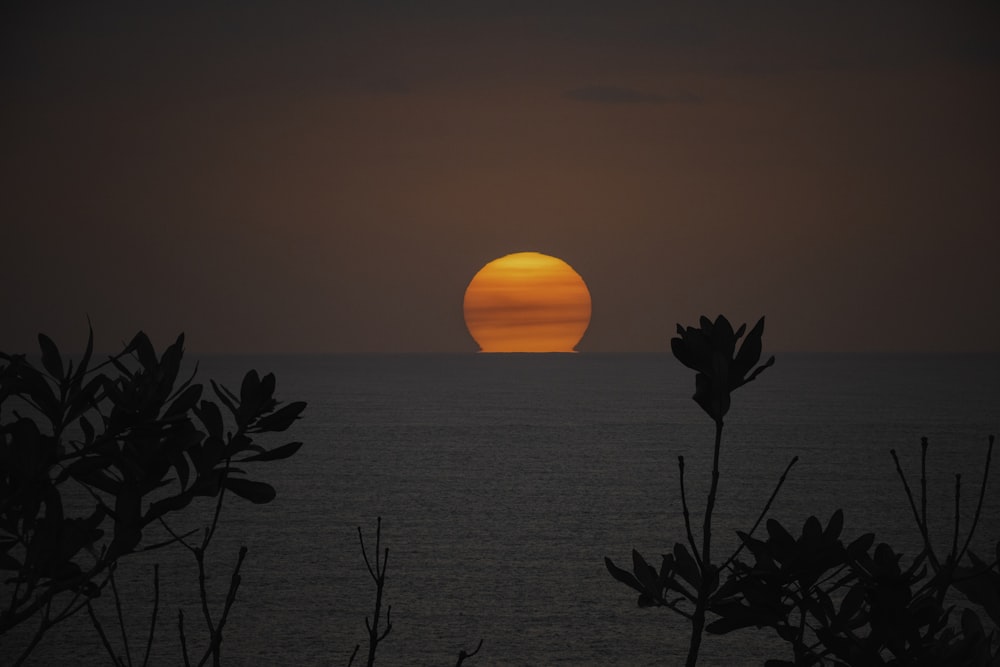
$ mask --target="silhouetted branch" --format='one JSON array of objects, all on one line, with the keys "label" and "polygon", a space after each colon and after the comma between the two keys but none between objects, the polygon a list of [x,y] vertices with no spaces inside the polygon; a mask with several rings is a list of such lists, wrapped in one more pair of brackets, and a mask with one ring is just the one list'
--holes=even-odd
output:
[{"label": "silhouetted branch", "polygon": [[154,564],[154,600],[149,632],[146,649],[143,661],[143,667],[147,667],[151,652],[155,631],[158,612],[159,596],[159,563]]},{"label": "silhouetted branch", "polygon": [[186,637],[184,630],[184,618],[183,609],[178,609],[178,632],[181,645],[182,653],[185,667],[190,667],[190,661],[187,648]]},{"label": "silhouetted branch", "polygon": [[123,616],[120,597],[118,592],[114,574],[117,568],[117,564],[112,564],[110,568],[110,581],[115,607],[123,644],[124,651],[129,667],[132,665],[129,644]]},{"label": "silhouetted branch", "polygon": [[921,523],[927,542],[929,548],[929,525],[927,515],[927,487],[926,464],[927,453],[929,446],[928,439],[922,436],[921,441]]},{"label": "silhouetted branch", "polygon": [[483,639],[481,638],[475,650],[468,654],[465,650],[461,650],[459,653],[457,662],[455,667],[461,667],[461,666],[465,659],[470,658],[474,656],[478,653],[481,648],[483,643]]},{"label": "silhouetted branch", "polygon": [[368,556],[360,526],[358,528],[358,535],[363,557],[369,573],[376,585],[376,597],[373,615],[371,621],[365,616],[365,625],[368,632],[368,667],[373,667],[378,644],[388,635],[392,628],[391,619],[391,605],[387,606],[386,617],[386,625],[384,631],[379,634],[379,620],[381,616],[381,609],[388,555],[388,548],[384,549],[380,562],[380,549],[381,517],[377,517],[376,542],[374,554],[374,560],[375,564],[373,568]]},{"label": "silhouetted branch", "polygon": [[719,464],[723,425],[720,409],[715,419],[715,436],[711,482],[704,516],[702,557],[700,563],[701,577],[695,609],[692,619],[692,630],[686,663],[686,667],[695,667],[705,624],[705,616],[714,579],[711,561],[711,527],[719,480]]},{"label": "silhouetted branch", "polygon": [[701,566],[702,563],[699,550],[691,528],[690,515],[687,503],[684,479],[685,464],[683,456],[678,456],[679,474],[683,516],[687,538],[696,562]]},{"label": "silhouetted branch", "polygon": [[208,604],[208,599],[206,587],[206,576],[204,560],[205,553],[203,548],[195,548],[194,553],[198,568],[198,573],[199,595],[202,614],[206,624],[207,629],[210,634],[214,632],[214,625]]},{"label": "silhouetted branch", "polygon": [[91,603],[88,601],[86,608],[92,624],[96,631],[105,649],[112,661],[117,666],[122,665],[122,661],[116,656],[102,625],[93,610]]},{"label": "silhouetted branch", "polygon": [[[788,474],[791,469],[798,461],[798,456],[794,456],[784,470],[769,498],[747,535],[751,537],[769,511],[781,488],[786,480]],[[736,549],[720,568],[720,571],[728,568],[744,548],[746,544],[741,541],[740,545]]]},{"label": "silhouetted branch", "polygon": [[212,629],[210,645],[198,665],[200,667],[206,663],[210,656],[213,660],[213,665],[219,667],[221,660],[220,648],[223,636],[223,630],[232,607],[235,602],[237,592],[241,583],[240,571],[248,551],[247,546],[241,546],[238,555],[237,562],[231,576],[229,588],[218,625]]},{"label": "silhouetted branch", "polygon": [[[920,531],[923,541],[925,554],[931,562],[933,569],[938,570],[939,566],[930,541],[927,523],[923,519],[918,509],[909,485],[895,449],[891,449],[890,454],[895,464],[897,473],[902,483],[911,508],[912,513]],[[926,438],[923,438],[922,445],[926,442]]]},{"label": "silhouetted branch", "polygon": [[971,542],[978,526],[984,501],[991,463],[993,449],[995,441],[995,437],[991,434],[988,438],[988,447],[982,480],[980,488],[980,493],[973,519],[970,529],[960,553],[956,557],[956,562],[959,562],[968,550]]},{"label": "silhouetted branch", "polygon": [[960,525],[960,509],[961,487],[961,474],[955,474],[955,489],[954,510],[953,529],[951,554],[952,561],[958,552],[958,545]]}]

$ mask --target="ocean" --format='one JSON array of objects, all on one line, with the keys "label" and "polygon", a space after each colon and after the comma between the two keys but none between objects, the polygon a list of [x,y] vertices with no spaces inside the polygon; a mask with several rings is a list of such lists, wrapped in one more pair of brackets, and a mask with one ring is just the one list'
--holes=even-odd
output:
[{"label": "ocean", "polygon": [[[236,390],[244,370],[275,373],[279,400],[309,402],[302,419],[268,445],[299,439],[305,446],[290,460],[245,466],[250,476],[274,484],[279,497],[267,506],[228,499],[208,558],[214,614],[219,612],[239,545],[249,547],[238,597],[224,632],[223,665],[346,665],[356,644],[363,644],[355,665],[365,663],[365,616],[371,616],[375,592],[358,543],[359,526],[372,557],[377,517],[382,519],[381,546],[389,549],[383,607],[391,605],[392,630],[378,647],[377,665],[454,665],[460,650],[483,649],[464,665],[682,665],[688,639],[686,623],[666,609],[638,609],[635,594],[606,573],[604,556],[630,570],[633,547],[657,564],[661,553],[684,538],[676,457],[685,456],[688,499],[699,526],[711,470],[713,423],[691,399],[695,375],[667,354],[582,354],[352,355],[200,358],[199,379],[217,378]],[[727,555],[737,545],[736,530],[748,530],[792,456],[800,457],[770,512],[795,534],[813,513],[825,522],[838,507],[845,511],[845,540],[869,531],[912,556],[920,539],[889,451],[896,448],[912,486],[919,486],[920,439],[927,436],[933,538],[943,546],[951,542],[955,474],[962,474],[962,528],[967,530],[983,473],[988,435],[1000,431],[1000,355],[915,355],[779,354],[776,365],[734,394],[724,433],[713,552]],[[179,550],[128,559],[118,574],[133,660],[140,664],[152,607],[152,561],[162,562],[160,603],[152,665],[182,665],[177,637],[177,608],[184,608],[189,644],[204,646],[193,558]],[[50,632],[29,665],[110,663],[85,613]],[[704,638],[701,665],[755,664],[791,655],[764,629]],[[1000,535],[1000,474],[994,461],[975,549],[986,555]],[[112,600],[105,594],[96,609],[113,645],[122,650]],[[195,505],[182,529],[207,525],[213,506]]]}]

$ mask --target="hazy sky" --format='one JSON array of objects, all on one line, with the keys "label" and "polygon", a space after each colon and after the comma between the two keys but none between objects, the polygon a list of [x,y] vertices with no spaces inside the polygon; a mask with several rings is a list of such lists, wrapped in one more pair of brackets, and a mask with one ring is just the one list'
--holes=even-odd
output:
[{"label": "hazy sky", "polygon": [[1,10],[0,23],[0,350],[30,351],[40,330],[70,349],[82,346],[89,317],[104,350],[143,328],[160,346],[184,330],[193,352],[475,351],[462,319],[463,290],[479,268],[498,256],[531,249],[563,258],[585,278],[593,297],[593,319],[580,351],[667,351],[674,324],[722,312],[741,322],[767,314],[766,347],[777,350],[1000,350],[1000,12],[996,3],[792,2],[254,2],[83,3]]}]

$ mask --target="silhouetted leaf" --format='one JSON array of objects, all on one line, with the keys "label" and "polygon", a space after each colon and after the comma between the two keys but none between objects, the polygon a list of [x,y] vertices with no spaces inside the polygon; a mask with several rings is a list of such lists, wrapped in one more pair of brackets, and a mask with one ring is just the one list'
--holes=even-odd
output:
[{"label": "silhouetted leaf", "polygon": [[29,364],[26,363],[19,367],[20,374],[19,378],[22,384],[21,392],[26,394],[49,420],[53,423],[57,423],[60,417],[61,407],[50,385],[45,379],[42,373]]},{"label": "silhouetted leaf", "polygon": [[195,413],[207,430],[209,434],[215,438],[221,439],[223,435],[224,424],[221,413],[217,405],[209,401],[202,400],[198,408],[195,408]]},{"label": "silhouetted leaf", "polygon": [[237,495],[246,499],[255,504],[266,504],[273,500],[276,496],[276,492],[274,488],[268,484],[263,482],[259,482],[238,478],[227,477],[224,482],[224,486]]},{"label": "silhouetted leaf", "polygon": [[254,425],[252,432],[280,432],[285,430],[297,419],[299,415],[305,408],[307,403],[300,401],[288,404],[277,411],[271,414],[258,419]]},{"label": "silhouetted leaf", "polygon": [[45,334],[39,333],[38,340],[41,351],[42,363],[45,369],[57,380],[63,379],[63,366],[61,356],[55,343]]},{"label": "silhouetted leaf", "polygon": [[886,543],[881,543],[875,548],[874,561],[883,573],[899,574],[899,569],[898,562],[901,555],[894,553],[890,545]]},{"label": "silhouetted leaf", "polygon": [[253,416],[255,416],[262,400],[261,383],[259,375],[254,369],[245,374],[241,385],[240,398],[239,418],[241,426],[248,423]]},{"label": "silhouetted leaf", "polygon": [[864,602],[866,593],[865,586],[859,583],[853,586],[844,597],[841,603],[840,609],[835,619],[838,624],[847,625],[861,607],[862,603]]},{"label": "silhouetted leaf", "polygon": [[673,553],[675,558],[678,574],[696,590],[700,588],[701,584],[701,574],[697,563],[683,543],[675,543]]},{"label": "silhouetted leaf", "polygon": [[219,399],[233,415],[233,416],[238,418],[239,413],[231,392],[223,386],[218,385],[214,380],[210,380],[210,382],[216,395]]},{"label": "silhouetted leaf", "polygon": [[163,419],[168,419],[175,416],[187,413],[197,402],[200,399],[203,389],[202,385],[191,385],[178,396],[163,414]]},{"label": "silhouetted leaf", "polygon": [[80,387],[76,387],[72,396],[69,408],[64,418],[66,423],[70,423],[91,408],[95,406],[98,401],[97,394],[104,385],[106,378],[102,375],[98,375],[90,380],[87,384]]},{"label": "silhouetted leaf", "polygon": [[236,455],[248,450],[255,451],[259,453],[263,452],[265,448],[253,444],[253,440],[248,436],[243,433],[237,433],[237,435],[231,437],[224,449],[221,458],[228,459],[235,457]]},{"label": "silhouetted leaf", "polygon": [[84,353],[80,361],[76,371],[72,378],[73,384],[79,387],[82,383],[82,380],[88,371],[88,367],[93,351],[93,331],[88,319],[88,338]]},{"label": "silhouetted leaf", "polygon": [[171,457],[171,463],[177,472],[181,487],[182,490],[187,488],[188,484],[190,469],[190,465],[187,458],[184,456],[183,452],[176,452]]},{"label": "silhouetted leaf", "polygon": [[[762,335],[764,327],[765,318],[761,317],[746,337],[734,359],[732,366],[732,374],[735,379],[742,379],[759,361],[762,351]],[[740,329],[741,333],[745,328],[745,324]]]},{"label": "silhouetted leaf", "polygon": [[78,421],[85,438],[84,443],[90,443],[93,441],[95,433],[94,429],[89,420],[87,420],[85,416],[81,416]]},{"label": "silhouetted leaf", "polygon": [[171,393],[178,374],[183,356],[183,344],[185,336],[182,332],[173,344],[168,347],[162,355],[159,362],[158,397],[159,401],[166,401]]},{"label": "silhouetted leaf", "polygon": [[831,517],[823,534],[823,541],[828,544],[835,542],[840,536],[844,522],[844,515],[842,509],[837,509]]},{"label": "silhouetted leaf", "polygon": [[643,588],[633,574],[614,565],[610,558],[604,557],[605,565],[612,577],[634,589],[638,592],[643,593]]},{"label": "silhouetted leaf", "polygon": [[801,539],[806,541],[810,544],[817,544],[823,533],[822,525],[815,515],[808,517],[804,524]]},{"label": "silhouetted leaf", "polygon": [[767,529],[769,536],[769,546],[776,560],[786,563],[791,556],[795,545],[795,540],[787,530],[777,521],[773,519],[769,519],[766,524]]},{"label": "silhouetted leaf", "polygon": [[856,560],[868,552],[875,540],[875,533],[866,533],[854,540],[847,548],[848,555],[853,559]]},{"label": "silhouetted leaf", "polygon": [[126,348],[124,353],[135,353],[141,365],[146,369],[151,369],[157,367],[157,361],[153,347],[145,333],[140,330],[133,338]]},{"label": "silhouetted leaf", "polygon": [[632,553],[633,559],[633,570],[636,577],[639,582],[648,593],[659,594],[658,585],[658,574],[654,567],[649,565],[641,554],[637,550],[633,549]]},{"label": "silhouetted leaf", "polygon": [[269,373],[261,378],[260,387],[260,405],[263,406],[272,400],[276,384],[276,380],[273,373]]},{"label": "silhouetted leaf", "polygon": [[296,453],[303,443],[301,442],[292,442],[268,451],[245,458],[239,460],[240,462],[263,461],[269,461],[285,459]]},{"label": "silhouetted leaf", "polygon": [[736,532],[744,544],[754,557],[756,567],[763,570],[773,572],[778,569],[773,560],[767,547],[766,543],[753,537],[748,534],[741,531]]},{"label": "silhouetted leaf", "polygon": [[735,605],[728,608],[723,612],[716,612],[726,614],[725,616],[710,623],[705,626],[705,631],[711,634],[725,634],[737,630],[752,626],[758,626],[758,620],[749,610],[741,605]]}]

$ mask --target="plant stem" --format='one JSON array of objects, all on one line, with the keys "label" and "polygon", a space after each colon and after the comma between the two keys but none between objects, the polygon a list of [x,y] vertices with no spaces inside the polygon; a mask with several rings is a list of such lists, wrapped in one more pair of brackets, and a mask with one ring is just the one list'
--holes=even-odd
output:
[{"label": "plant stem", "polygon": [[711,573],[711,526],[719,479],[719,464],[722,436],[723,422],[718,418],[716,425],[713,459],[712,479],[706,506],[703,528],[703,543],[700,562],[701,570],[701,578],[695,610],[692,619],[692,629],[689,648],[686,663],[686,667],[692,667],[696,665],[705,623],[705,616],[714,578]]}]

